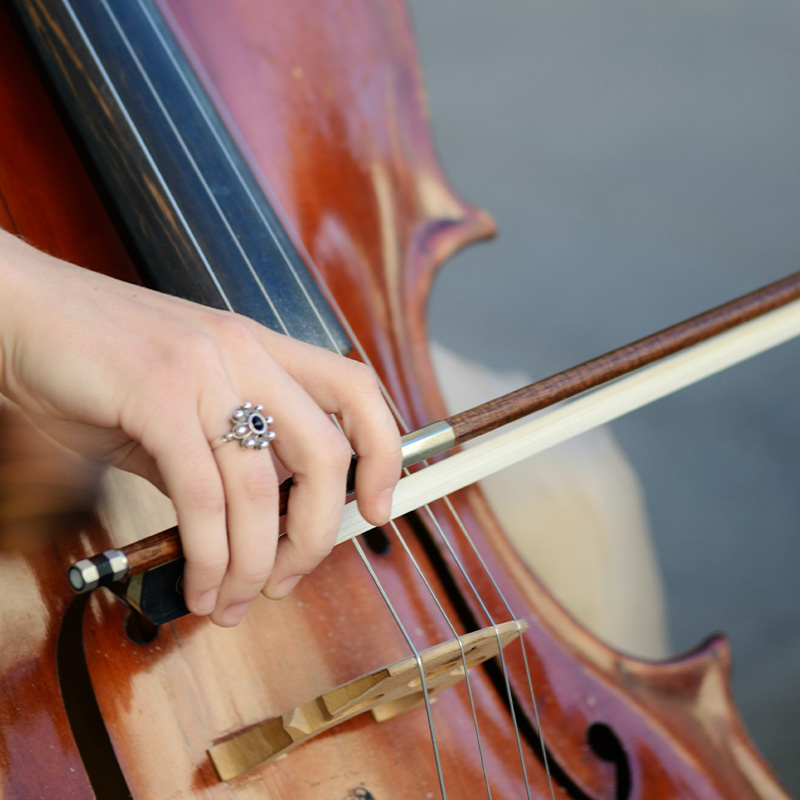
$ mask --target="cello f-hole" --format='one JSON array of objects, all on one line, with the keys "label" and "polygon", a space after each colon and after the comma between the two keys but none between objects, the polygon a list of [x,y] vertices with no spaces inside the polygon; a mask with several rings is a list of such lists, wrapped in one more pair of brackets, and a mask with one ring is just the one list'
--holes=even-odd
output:
[{"label": "cello f-hole", "polygon": [[125,620],[124,625],[126,634],[133,643],[141,645],[147,645],[154,641],[158,636],[159,626],[151,622],[139,612],[135,609],[131,608]]},{"label": "cello f-hole", "polygon": [[71,730],[93,790],[97,796],[109,800],[119,800],[131,798],[131,793],[115,753],[94,692],[83,645],[83,626],[84,612],[91,594],[76,596],[64,614],[57,641],[56,656],[59,687]]},{"label": "cello f-hole", "polygon": [[611,727],[602,723],[595,723],[587,730],[587,742],[597,756],[604,760],[614,764],[616,768],[616,800],[626,800],[630,797],[631,787],[631,771],[627,755],[619,739]]}]

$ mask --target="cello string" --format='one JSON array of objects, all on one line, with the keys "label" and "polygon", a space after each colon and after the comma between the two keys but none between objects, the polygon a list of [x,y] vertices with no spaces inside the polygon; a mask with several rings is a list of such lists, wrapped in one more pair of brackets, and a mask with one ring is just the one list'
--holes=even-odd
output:
[{"label": "cello string", "polygon": [[[322,288],[326,295],[326,299],[333,308],[338,319],[345,329],[363,361],[373,368],[373,372],[377,377],[378,373],[361,344],[358,337],[353,330],[347,321],[346,317],[331,294],[326,282],[316,269],[314,261],[307,252],[304,252],[307,264],[311,265],[318,285]],[[203,105],[195,95],[193,85],[185,79],[182,69],[174,60],[170,52],[170,57],[176,69],[180,74],[186,88],[191,93],[196,105],[201,112],[209,128],[217,139],[218,143],[228,159],[230,165],[233,169],[242,186],[251,198],[252,200],[247,183],[242,177],[234,160],[230,158],[227,150],[217,136],[215,128],[207,118]],[[257,163],[255,159],[249,151],[243,138],[238,132],[237,126],[226,112],[226,107],[219,97],[216,97],[216,108],[224,113],[226,125],[236,140],[238,145],[245,154],[249,155],[248,161],[252,168]],[[378,376],[383,394],[405,432],[409,430],[409,425],[404,419],[399,409],[394,402],[387,388],[383,383]],[[529,667],[526,657],[524,661],[528,683],[532,697],[532,702],[536,719],[536,726],[541,738],[541,732],[535,698],[533,695],[532,682]],[[515,734],[520,754],[523,772],[525,772],[524,758],[522,759],[520,736],[518,726],[514,715],[513,704],[509,703],[511,710]],[[504,659],[500,647],[500,655],[505,682],[510,693],[509,681]],[[169,49],[163,40],[152,18],[148,13],[148,19],[151,25],[156,32],[165,50]],[[180,43],[184,50],[191,53],[191,46],[185,40]],[[212,84],[207,75],[201,75],[204,79],[205,88],[208,89]],[[179,31],[180,27],[173,17],[171,26],[173,31]],[[460,525],[461,530],[465,530],[463,523],[457,519],[457,514],[450,504],[450,508]],[[463,575],[468,579],[465,568],[462,563],[458,561],[459,568]],[[446,616],[437,599],[437,603],[447,623],[452,629],[452,625]],[[196,56],[193,60],[196,69],[200,69],[200,63]],[[546,770],[548,773],[548,780],[550,780],[549,770],[546,759],[546,752],[544,756]],[[506,605],[514,620],[518,625],[518,620],[506,603]],[[271,231],[269,223],[262,215],[262,222]],[[260,182],[262,186],[269,185],[262,175]],[[435,593],[426,581],[429,591],[434,598]],[[431,518],[435,520],[435,516],[429,507],[428,512]],[[292,272],[298,284],[301,284],[294,271],[292,267]],[[476,727],[476,732],[481,750],[480,737],[479,732]],[[442,534],[442,527],[437,522],[436,527]],[[471,582],[473,593],[478,596],[477,591]],[[274,203],[279,206],[277,198],[271,197]],[[491,583],[497,586],[496,582],[490,574]],[[293,238],[297,242],[301,241],[299,237],[295,235]],[[475,714],[474,705],[471,700],[473,715]],[[329,339],[333,338],[331,334],[326,329]],[[313,301],[308,297],[309,303],[314,306]],[[318,319],[323,320],[322,315],[317,314]],[[480,597],[479,599],[485,610],[485,605]],[[452,547],[448,541],[448,546],[452,552]],[[470,689],[470,698],[472,698],[472,694]],[[273,234],[273,240],[277,241]],[[404,547],[408,548],[403,541]],[[395,531],[399,534],[395,526]],[[497,635],[496,623],[495,630]],[[283,214],[284,219],[287,216]],[[475,723],[477,726],[477,719]]]},{"label": "cello string", "polygon": [[[423,508],[429,516],[439,535],[490,623],[494,630],[498,645],[498,655],[503,676],[508,704],[513,723],[518,753],[527,793],[530,799],[530,791],[521,738],[513,702],[513,695],[505,659],[504,650],[501,646],[500,632],[497,623],[474,584],[438,519],[430,506],[426,504]],[[553,790],[544,742],[533,692],[527,658],[523,658],[531,688],[531,697],[535,714],[537,731],[542,745],[543,760],[550,785],[551,799],[553,795]],[[463,522],[453,507],[449,497],[443,498],[462,532],[470,539]],[[523,632],[518,618],[507,603],[503,603],[520,631],[520,643],[524,654]],[[490,572],[485,570],[487,576],[502,599],[502,594]],[[485,562],[481,558],[481,563],[485,566]]]},{"label": "cello string", "polygon": [[[441,615],[450,629],[454,639],[457,643],[461,653],[461,658],[464,670],[464,674],[476,736],[476,740],[488,796],[491,800],[491,791],[484,753],[483,745],[479,727],[470,678],[470,673],[463,644],[462,638],[457,632],[449,616],[440,601],[436,593],[424,573],[416,558],[413,554],[399,528],[395,522],[391,520],[390,525],[395,535],[399,540],[409,559],[432,599],[437,606]],[[494,626],[498,644],[498,652],[502,652],[502,645],[497,626]]]},{"label": "cello string", "polygon": [[[105,1],[102,2],[105,8],[147,85],[161,113],[167,121],[174,136],[177,140],[211,201],[215,210],[222,220],[231,239],[236,245],[256,281],[258,287],[269,303],[284,332],[288,334],[286,324],[270,299],[267,291],[246,253],[239,243],[231,227],[225,214],[217,202],[201,171],[198,167],[175,124],[160,98],[118,21]],[[436,767],[443,799],[446,798],[443,775],[433,719],[422,660],[405,630],[401,625],[401,630],[417,661],[429,725]],[[229,163],[233,167],[241,185],[246,190],[251,201],[256,208],[258,207],[245,182],[216,133],[202,106],[169,50],[151,16],[146,14],[148,21],[157,35],[162,47],[169,55],[174,67],[183,81],[184,85],[195,101],[195,105],[200,109],[208,127],[213,133],[221,150],[229,159]],[[262,216],[262,223],[269,232],[278,247],[284,262],[289,265],[298,285],[302,285],[289,260],[267,220]],[[399,622],[399,617],[382,587],[378,584],[379,590],[385,599],[396,622]],[[321,322],[322,316],[304,291],[307,302]],[[377,578],[371,567],[369,571],[374,582]],[[322,322],[328,337],[332,342],[333,338]],[[359,550],[363,562],[364,558],[363,550],[359,546]],[[466,656],[463,655],[466,674]],[[473,703],[473,717],[475,712]]]},{"label": "cello string", "polygon": [[167,183],[140,134],[115,86],[72,7],[69,0],[62,0],[63,5],[85,45],[94,59],[95,64],[105,81],[128,125],[130,130],[157,179],[173,210],[183,226],[192,243],[208,275],[213,282],[228,310],[233,311],[232,305],[223,288],[220,284],[212,267],[195,236],[179,205],[170,190]]},{"label": "cello string", "polygon": [[397,626],[405,640],[417,663],[425,705],[439,781],[442,800],[446,800],[446,794],[443,771],[440,759],[435,728],[423,662],[420,655],[383,586],[357,538],[353,542],[376,587],[384,600],[390,613],[393,617]]},{"label": "cello string", "polygon": [[[209,116],[202,101],[198,96],[195,87],[185,74],[182,64],[176,60],[173,52],[166,41],[147,4],[137,0],[138,5],[193,102],[218,146],[220,152],[225,158],[261,221],[263,228],[268,232],[282,259],[303,296],[310,311],[314,314],[330,343],[335,347],[335,337],[328,327],[324,317],[308,293],[289,256],[263,212],[249,185]],[[284,333],[289,336],[288,330],[260,277],[258,271],[252,263],[232,229],[224,212],[219,206],[216,197],[190,154],[183,138],[161,102],[157,92],[152,86],[140,62],[134,55],[127,38],[114,17],[119,34],[125,39],[127,46],[139,67],[181,147],[191,162],[208,195],[247,266],[261,293],[280,322]],[[173,23],[171,30],[179,30],[177,23],[170,13]],[[228,131],[235,130],[226,114]],[[185,40],[182,44],[188,52],[192,52]],[[215,108],[224,108],[223,103],[217,102]],[[205,75],[205,86],[211,85],[209,79]],[[197,66],[200,62],[195,57],[194,61]]]},{"label": "cello string", "polygon": [[[286,333],[286,327],[270,298],[268,293],[252,264],[238,242],[223,211],[217,203],[201,172],[198,168],[169,114],[161,102],[157,92],[154,88],[144,68],[138,59],[113,12],[104,0],[102,1],[107,13],[112,20],[120,36],[123,40],[153,96],[159,104],[159,108],[167,121],[174,135],[180,144],[213,204],[217,212],[240,252],[264,297],[270,305],[284,330]],[[212,276],[221,296],[229,309],[233,310],[230,303],[219,284],[207,259],[204,255],[195,238],[191,233],[191,228],[172,197],[145,145],[126,111],[119,95],[114,88],[113,84],[88,40],[74,12],[69,5],[68,0],[64,0],[74,23],[81,33],[85,43],[92,53],[98,66],[102,71],[109,86],[114,94],[118,104],[137,139],[142,150],[146,155],[151,166],[158,176],[163,188],[167,193],[174,208],[191,239],[206,268]],[[216,132],[207,117],[204,108],[195,95],[191,85],[187,82],[182,69],[174,60],[172,54],[164,41],[154,21],[142,4],[140,0],[139,5],[160,41],[165,52],[173,62],[174,66],[194,100],[197,107],[205,119],[209,129],[217,140],[222,152],[228,157],[242,186],[251,198],[249,188],[231,160],[227,150],[218,139]],[[262,217],[264,226],[278,246],[285,261],[294,275],[296,281],[302,288],[307,300],[309,307],[322,322],[322,317],[318,312],[315,305],[306,293],[287,256],[280,246],[268,221]],[[387,400],[393,408],[398,419],[407,432],[409,428],[387,391],[386,387],[382,385],[382,389]],[[349,332],[363,360],[370,365],[370,361],[351,329]],[[345,319],[337,305],[336,309],[340,320]],[[518,737],[518,726],[514,720],[514,726]],[[326,327],[326,333],[332,341],[332,336]],[[392,608],[393,613],[397,621],[396,611]],[[438,753],[437,754],[437,765],[439,764]],[[321,278],[317,272],[318,281]],[[530,684],[530,674],[528,678]],[[324,281],[320,282],[324,285]]]},{"label": "cello string", "polygon": [[[539,736],[542,758],[548,782],[551,800],[555,800],[552,778],[544,733],[542,727],[526,650],[526,641],[524,636],[520,636],[520,645],[535,722],[535,726]],[[460,529],[465,539],[482,566],[486,575],[492,583],[501,601],[505,606],[514,621],[519,624],[518,618],[511,607],[500,587],[496,582],[483,557],[466,527],[453,505],[449,496],[445,496],[443,500],[447,506],[456,524]],[[511,689],[507,670],[503,663],[503,672],[509,697],[509,706],[515,720],[514,706],[511,700]],[[442,532],[442,539],[456,560],[458,559],[447,536]],[[479,602],[483,605],[483,600],[478,592],[473,589]],[[501,650],[500,657],[504,660]],[[523,772],[525,770],[523,761]]]}]

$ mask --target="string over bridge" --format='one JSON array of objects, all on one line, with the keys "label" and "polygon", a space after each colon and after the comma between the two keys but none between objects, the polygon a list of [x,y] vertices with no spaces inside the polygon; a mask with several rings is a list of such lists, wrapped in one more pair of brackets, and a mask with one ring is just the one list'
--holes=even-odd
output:
[{"label": "string over bridge", "polygon": [[[370,711],[377,722],[381,722],[423,704],[419,662],[415,657],[410,657],[364,675],[327,692],[277,717],[249,729],[211,747],[208,752],[221,780],[229,780],[245,772],[283,756],[295,747],[315,736],[363,712]],[[497,655],[499,651],[520,636],[529,627],[525,621],[517,620],[482,629],[420,652],[428,697],[433,698],[465,677],[465,666],[469,669]]]}]

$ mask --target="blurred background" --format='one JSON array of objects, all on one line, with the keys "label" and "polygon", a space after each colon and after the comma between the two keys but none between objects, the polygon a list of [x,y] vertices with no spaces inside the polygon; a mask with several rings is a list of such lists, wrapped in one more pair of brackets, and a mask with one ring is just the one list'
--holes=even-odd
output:
[{"label": "blurred background", "polygon": [[[410,0],[428,86],[434,134],[445,170],[455,188],[471,202],[489,210],[500,224],[500,238],[458,254],[440,273],[429,306],[433,336],[460,353],[502,368],[523,367],[539,379],[740,295],[800,268],[800,97],[800,5],[794,0],[673,0],[666,2],[547,0]],[[667,593],[672,650],[679,654],[714,632],[724,631],[732,641],[734,697],[753,738],[792,795],[800,795],[800,624],[800,343],[793,342],[625,418],[612,426],[643,480]]]}]

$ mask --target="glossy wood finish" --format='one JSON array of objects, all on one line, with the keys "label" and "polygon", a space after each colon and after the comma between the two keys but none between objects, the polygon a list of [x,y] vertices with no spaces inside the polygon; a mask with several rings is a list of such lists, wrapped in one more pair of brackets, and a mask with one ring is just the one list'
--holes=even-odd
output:
[{"label": "glossy wood finish", "polygon": [[[100,6],[92,0],[72,0],[68,3],[36,2],[17,3],[19,15],[33,38],[43,64],[81,139],[138,254],[137,267],[149,285],[162,291],[221,309],[236,310],[269,327],[316,344],[347,352],[350,345],[321,297],[313,279],[242,160],[152,3],[109,0]],[[266,279],[273,302],[264,294]]]},{"label": "glossy wood finish", "polygon": [[[11,798],[92,798],[93,794],[63,708],[56,671],[56,644],[64,613],[73,597],[63,573],[62,558],[81,554],[80,540],[99,543],[104,540],[86,528],[65,531],[63,537],[17,553],[0,551],[0,785],[0,796]],[[3,119],[0,131],[0,224],[48,250],[74,262],[135,279],[135,273],[94,187],[4,10],[0,8],[0,97]],[[39,531],[35,524],[26,530],[20,519],[17,535],[27,539]],[[51,452],[48,467],[55,472],[59,468]],[[66,463],[65,470],[74,470],[74,464]]]},{"label": "glossy wood finish", "polygon": [[[320,276],[385,382],[410,428],[444,416],[427,355],[423,305],[436,265],[455,248],[492,230],[488,217],[464,204],[448,187],[436,163],[426,125],[422,86],[406,14],[400,2],[362,0],[199,4],[185,0],[161,3],[248,147],[257,176],[277,203]],[[127,786],[134,797],[339,798],[440,796],[425,714],[413,712],[380,724],[357,718],[295,750],[289,757],[223,785],[206,756],[208,746],[409,653],[353,546],[339,549],[284,602],[257,601],[239,629],[221,630],[191,617],[163,627],[154,642],[136,645],[125,633],[125,607],[108,593],[96,593],[83,616],[83,644],[94,693]],[[497,528],[478,491],[469,490],[452,501],[511,606],[531,624],[524,640],[559,797],[714,798],[784,796],[749,744],[729,701],[726,645],[715,639],[700,653],[667,665],[645,664],[613,652],[578,627],[541,588]],[[60,703],[54,662],[55,640],[69,596],[61,570],[68,561],[119,543],[113,531],[87,530],[57,543],[56,552],[23,563],[3,562],[15,600],[10,618],[3,603],[4,627],[32,613],[2,674],[2,787],[7,797],[86,797],[92,794]],[[510,798],[551,796],[537,751],[521,648],[511,644],[506,657],[522,732],[523,778],[502,685],[493,671],[477,670],[471,683],[494,798]],[[448,798],[486,796],[465,685],[442,694],[433,711]],[[459,632],[491,624],[424,511],[399,526]],[[369,558],[417,647],[433,646],[452,636],[392,531],[390,551]],[[496,621],[510,616],[444,502],[434,510]],[[70,257],[90,265],[115,263],[118,245],[110,234],[95,254],[81,252],[80,235]],[[20,191],[38,205],[59,179],[46,173],[34,188],[27,179],[39,166],[31,162]],[[57,240],[74,226],[68,219],[53,240],[17,228],[61,255]],[[87,700],[62,671],[62,688],[80,703]],[[109,230],[98,207],[92,233]],[[82,753],[100,747],[99,736],[89,735]],[[96,786],[104,765],[90,764]]]}]

